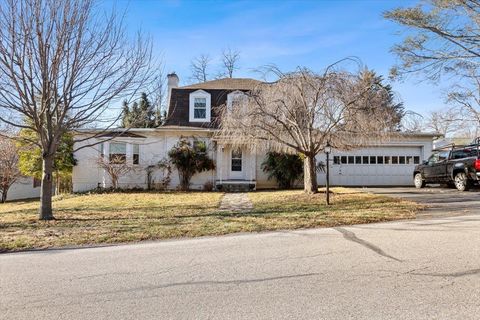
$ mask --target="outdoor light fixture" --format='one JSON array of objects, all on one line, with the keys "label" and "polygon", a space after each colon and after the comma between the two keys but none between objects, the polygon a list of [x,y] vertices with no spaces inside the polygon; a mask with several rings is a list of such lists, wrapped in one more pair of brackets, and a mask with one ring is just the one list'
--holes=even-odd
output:
[{"label": "outdoor light fixture", "polygon": [[332,148],[329,142],[327,142],[326,147],[325,145],[324,151],[326,155],[326,204],[329,205],[330,205],[329,189],[329,156],[332,150]]}]

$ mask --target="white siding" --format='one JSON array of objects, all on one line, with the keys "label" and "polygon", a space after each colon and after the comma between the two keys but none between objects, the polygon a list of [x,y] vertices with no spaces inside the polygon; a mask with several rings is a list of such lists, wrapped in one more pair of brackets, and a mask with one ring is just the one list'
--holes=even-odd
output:
[{"label": "white siding", "polygon": [[19,179],[18,181],[11,186],[7,194],[7,201],[24,199],[39,198],[40,196],[40,187],[33,188],[33,178],[28,177],[24,177]]}]

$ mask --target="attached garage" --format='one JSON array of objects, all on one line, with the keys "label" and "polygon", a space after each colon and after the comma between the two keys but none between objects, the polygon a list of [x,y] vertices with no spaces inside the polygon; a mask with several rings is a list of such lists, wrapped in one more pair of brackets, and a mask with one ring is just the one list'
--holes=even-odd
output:
[{"label": "attached garage", "polygon": [[[407,186],[412,185],[413,168],[431,155],[433,138],[437,135],[427,134],[405,134],[393,141],[391,141],[361,149],[345,151],[333,150],[330,156],[330,181],[331,185],[344,186]],[[319,184],[325,184],[325,173],[319,173],[318,178]],[[325,162],[325,155],[319,155],[318,160]]]}]

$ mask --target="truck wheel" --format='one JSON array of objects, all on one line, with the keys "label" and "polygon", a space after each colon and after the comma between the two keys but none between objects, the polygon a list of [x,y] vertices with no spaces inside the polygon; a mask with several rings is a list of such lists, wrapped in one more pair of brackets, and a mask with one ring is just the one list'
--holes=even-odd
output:
[{"label": "truck wheel", "polygon": [[417,173],[414,178],[414,184],[417,189],[419,189],[425,187],[426,184],[421,174],[422,173]]},{"label": "truck wheel", "polygon": [[455,187],[460,191],[467,191],[469,187],[469,185],[467,177],[465,173],[464,172],[460,172],[456,174],[454,179]]}]

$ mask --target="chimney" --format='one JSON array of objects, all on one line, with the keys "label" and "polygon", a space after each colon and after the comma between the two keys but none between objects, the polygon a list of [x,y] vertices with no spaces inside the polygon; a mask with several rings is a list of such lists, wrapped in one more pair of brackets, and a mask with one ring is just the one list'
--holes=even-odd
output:
[{"label": "chimney", "polygon": [[167,105],[168,109],[170,105],[171,92],[173,88],[177,88],[179,85],[179,78],[175,72],[171,72],[173,73],[167,74]]}]

